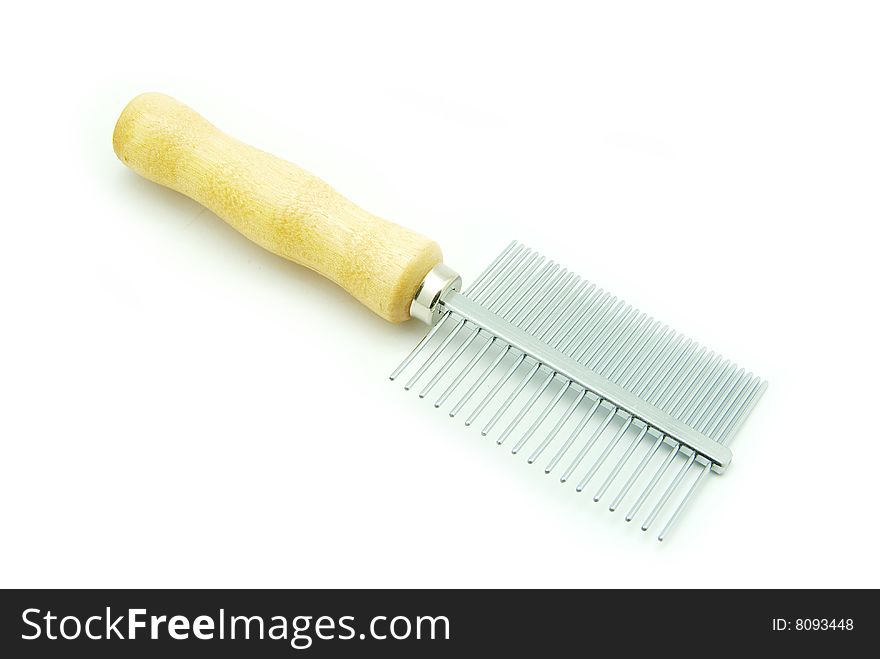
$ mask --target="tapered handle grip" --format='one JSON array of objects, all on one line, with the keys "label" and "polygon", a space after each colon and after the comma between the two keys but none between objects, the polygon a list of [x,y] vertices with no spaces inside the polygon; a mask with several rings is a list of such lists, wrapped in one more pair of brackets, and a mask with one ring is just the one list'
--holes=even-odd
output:
[{"label": "tapered handle grip", "polygon": [[441,250],[435,242],[407,229],[364,211],[318,178],[298,166],[247,145],[224,134],[190,108],[167,95],[150,93],[133,98],[119,117],[113,135],[113,147],[120,160],[142,176],[187,195],[207,207],[247,237],[268,250],[311,269],[332,280],[381,317],[396,323],[409,318],[412,298],[428,272],[441,261]]}]

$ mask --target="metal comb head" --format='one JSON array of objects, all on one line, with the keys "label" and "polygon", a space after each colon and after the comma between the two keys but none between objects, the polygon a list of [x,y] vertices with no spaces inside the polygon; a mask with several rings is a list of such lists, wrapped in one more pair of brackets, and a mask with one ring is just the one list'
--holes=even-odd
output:
[{"label": "metal comb head", "polygon": [[608,508],[613,512],[633,493],[626,521],[651,506],[641,527],[646,532],[674,497],[679,501],[657,537],[662,541],[710,471],[722,472],[732,459],[728,444],[766,388],[766,382],[515,241],[506,248],[463,294],[450,289],[441,299],[436,323],[390,377],[394,381],[421,355],[427,355],[406,382],[406,390],[419,386],[420,398],[436,392],[435,408],[450,402],[450,417],[466,413],[465,426],[481,421],[483,436],[493,433],[499,446],[509,441],[512,454],[524,453],[529,463],[540,462],[546,474],[558,473],[561,482],[573,481],[579,493],[593,480],[599,483],[592,500],[599,502],[616,481],[622,483]]}]

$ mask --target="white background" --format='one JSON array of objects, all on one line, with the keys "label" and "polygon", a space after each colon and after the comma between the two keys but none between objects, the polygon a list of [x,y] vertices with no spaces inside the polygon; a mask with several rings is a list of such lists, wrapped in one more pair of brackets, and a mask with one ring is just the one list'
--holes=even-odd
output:
[{"label": "white background", "polygon": [[[877,563],[877,223],[880,212],[880,16],[872,3],[800,2],[555,4],[409,3],[153,3],[19,3],[4,14],[2,126],[3,229],[0,244],[0,439],[2,443],[0,581],[3,586],[429,587],[880,586]],[[225,131],[309,168],[362,206],[437,239],[449,263],[471,281],[512,237],[527,243],[767,378],[770,389],[733,443],[734,462],[727,474],[708,483],[666,544],[542,474],[385,377],[422,334],[418,325],[389,326],[321,278],[258,249],[196,203],[141,179],[118,162],[109,141],[116,118],[129,99],[146,90],[164,91],[193,106]]]}]

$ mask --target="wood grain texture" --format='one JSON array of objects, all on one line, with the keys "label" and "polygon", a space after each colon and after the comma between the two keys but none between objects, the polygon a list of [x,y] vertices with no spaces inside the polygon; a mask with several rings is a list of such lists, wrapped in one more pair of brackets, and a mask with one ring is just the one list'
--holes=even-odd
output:
[{"label": "wood grain texture", "polygon": [[364,211],[318,178],[298,166],[247,145],[224,134],[190,108],[167,95],[150,93],[133,98],[119,117],[113,135],[113,147],[120,160],[142,176],[187,195],[213,211],[241,233],[268,250],[311,269],[332,280],[381,317],[394,323],[409,319],[409,306],[415,292],[429,270],[443,259],[438,244],[421,235]]}]

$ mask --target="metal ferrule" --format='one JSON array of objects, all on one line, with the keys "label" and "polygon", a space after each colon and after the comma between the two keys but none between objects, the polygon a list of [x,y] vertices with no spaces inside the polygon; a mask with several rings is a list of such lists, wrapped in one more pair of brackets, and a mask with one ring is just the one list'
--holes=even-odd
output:
[{"label": "metal ferrule", "polygon": [[424,280],[417,290],[410,307],[410,316],[431,326],[435,325],[440,318],[441,306],[440,302],[448,293],[460,291],[462,282],[461,277],[453,270],[441,262],[429,271]]}]

